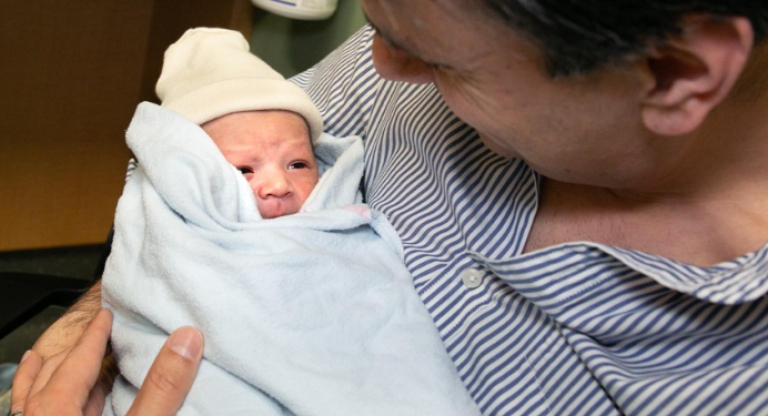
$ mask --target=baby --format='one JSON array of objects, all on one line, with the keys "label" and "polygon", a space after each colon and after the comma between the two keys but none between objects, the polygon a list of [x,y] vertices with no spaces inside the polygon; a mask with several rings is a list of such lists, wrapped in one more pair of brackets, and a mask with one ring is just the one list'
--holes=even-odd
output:
[{"label": "baby", "polygon": [[179,414],[316,415],[471,415],[480,413],[459,378],[403,263],[399,237],[383,215],[360,203],[363,147],[359,137],[336,138],[322,132],[322,117],[306,95],[249,52],[249,46],[239,33],[216,29],[192,29],[167,50],[157,90],[163,106],[141,103],[125,136],[139,163],[127,182],[116,213],[114,245],[103,276],[103,301],[114,313],[112,346],[121,371],[105,409],[105,414],[125,414],[158,351],[170,332],[182,325],[194,325],[205,334],[204,358],[193,386]]},{"label": "baby", "polygon": [[322,117],[306,94],[248,51],[247,42],[235,32],[204,28],[189,31],[167,50],[162,72],[156,88],[163,107],[173,110],[200,125],[211,138],[229,163],[242,172],[253,191],[262,219],[297,213],[318,181],[318,169],[312,145],[322,132]]}]

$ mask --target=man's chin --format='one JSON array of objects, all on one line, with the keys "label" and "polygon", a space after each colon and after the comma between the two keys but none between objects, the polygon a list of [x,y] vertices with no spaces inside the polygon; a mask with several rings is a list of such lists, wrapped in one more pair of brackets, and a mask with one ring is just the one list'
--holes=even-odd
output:
[{"label": "man's chin", "polygon": [[502,145],[495,139],[485,135],[483,133],[479,133],[479,136],[483,144],[490,150],[496,154],[507,159],[518,159],[522,157],[513,149],[508,145]]}]

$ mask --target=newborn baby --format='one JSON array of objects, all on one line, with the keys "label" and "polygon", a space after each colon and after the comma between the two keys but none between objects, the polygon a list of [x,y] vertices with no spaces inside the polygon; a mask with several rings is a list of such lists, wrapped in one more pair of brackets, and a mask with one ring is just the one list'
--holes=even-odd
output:
[{"label": "newborn baby", "polygon": [[206,336],[203,363],[179,415],[419,415],[463,416],[480,414],[459,377],[403,263],[400,238],[384,216],[363,204],[359,186],[363,171],[363,144],[358,137],[338,138],[322,133],[322,119],[306,94],[250,53],[248,43],[236,32],[214,29],[198,29],[189,31],[167,51],[157,90],[163,106],[141,103],[125,136],[139,163],[125,187],[116,212],[114,244],[103,277],[103,303],[114,312],[112,346],[121,371],[104,413],[125,415],[159,348],[174,329],[188,324],[197,327]]}]

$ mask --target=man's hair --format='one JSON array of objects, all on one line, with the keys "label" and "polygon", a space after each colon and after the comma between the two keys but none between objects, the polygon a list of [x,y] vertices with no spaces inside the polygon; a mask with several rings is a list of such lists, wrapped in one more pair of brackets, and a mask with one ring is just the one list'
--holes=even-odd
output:
[{"label": "man's hair", "polygon": [[649,47],[660,46],[671,36],[680,33],[681,18],[687,14],[696,13],[709,15],[714,19],[722,19],[731,16],[743,16],[749,19],[755,32],[755,43],[764,40],[768,31],[768,0],[476,0],[483,3],[506,23],[537,43],[545,51],[549,71],[552,76],[566,76],[587,71],[602,66],[616,64],[648,51]]}]

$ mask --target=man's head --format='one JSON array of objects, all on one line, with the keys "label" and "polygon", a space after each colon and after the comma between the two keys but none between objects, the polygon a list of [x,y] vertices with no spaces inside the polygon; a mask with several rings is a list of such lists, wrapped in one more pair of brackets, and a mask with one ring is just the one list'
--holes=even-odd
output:
[{"label": "man's head", "polygon": [[[755,36],[764,36],[766,6],[742,0],[742,9],[753,3],[753,17],[705,14],[700,7],[669,6],[677,2],[654,1],[655,15],[666,5],[673,11],[657,24],[645,14],[646,1],[610,1],[570,2],[554,0],[436,0],[421,2],[402,0],[361,0],[370,22],[378,31],[373,47],[374,64],[384,78],[414,82],[434,82],[455,114],[477,129],[487,146],[503,156],[524,158],[533,168],[549,177],[565,181],[618,188],[642,186],[642,181],[671,173],[699,144],[702,130],[716,131],[711,125],[703,126],[714,109],[728,97],[752,56]],[[629,29],[613,32],[601,12],[615,9],[612,13],[626,15],[616,24],[628,27],[627,16],[637,14],[647,29],[642,36]],[[603,52],[593,50],[602,45]]]},{"label": "man's head", "polygon": [[248,111],[227,114],[205,123],[201,126],[213,140],[226,159],[242,173],[253,191],[262,218],[272,218],[297,213],[318,182],[318,167],[314,156],[308,129],[304,119],[295,113],[286,111]]},{"label": "man's head", "polygon": [[684,16],[693,14],[706,15],[714,19],[727,19],[734,16],[744,16],[750,21],[756,42],[762,41],[768,33],[768,3],[757,0],[605,0],[579,1],[547,0],[471,0],[490,17],[499,19],[527,36],[545,51],[549,69],[553,75],[564,76],[587,71],[605,65],[616,64],[639,55],[646,54],[663,45],[672,36],[679,35],[684,28],[683,21]]}]

